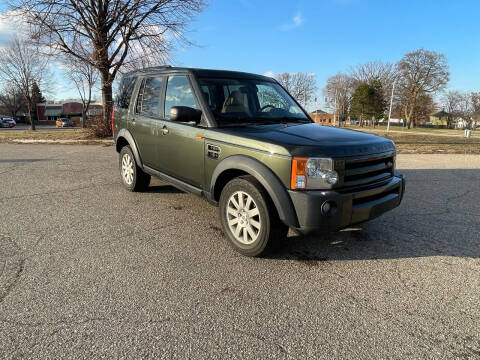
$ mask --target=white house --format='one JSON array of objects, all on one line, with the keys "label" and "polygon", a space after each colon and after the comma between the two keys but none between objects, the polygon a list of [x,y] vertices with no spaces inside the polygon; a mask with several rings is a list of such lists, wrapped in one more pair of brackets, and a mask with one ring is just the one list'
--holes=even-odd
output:
[{"label": "white house", "polygon": [[[403,125],[404,123],[404,119],[392,118],[390,120],[390,124],[398,124]],[[387,124],[388,123],[388,119],[383,118],[379,120],[379,123],[383,124]]]}]

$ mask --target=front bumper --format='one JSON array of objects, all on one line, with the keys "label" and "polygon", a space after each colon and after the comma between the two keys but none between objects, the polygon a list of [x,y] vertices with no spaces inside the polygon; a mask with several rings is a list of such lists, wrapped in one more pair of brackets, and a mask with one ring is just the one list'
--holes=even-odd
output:
[{"label": "front bumper", "polygon": [[[380,185],[376,184],[356,189],[332,191],[298,191],[288,190],[297,215],[299,226],[297,230],[304,234],[319,231],[335,231],[352,225],[370,220],[400,205],[404,194],[405,186],[405,178],[401,175],[396,175],[388,182]],[[323,206],[327,201],[331,206],[331,210],[326,212]]]}]

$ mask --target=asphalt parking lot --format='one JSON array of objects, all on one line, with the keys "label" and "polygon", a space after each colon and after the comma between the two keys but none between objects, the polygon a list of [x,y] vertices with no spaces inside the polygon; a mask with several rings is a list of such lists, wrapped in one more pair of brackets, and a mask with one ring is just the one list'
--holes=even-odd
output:
[{"label": "asphalt parking lot", "polygon": [[147,193],[129,193],[122,188],[117,170],[117,156],[113,147],[54,145],[0,145],[0,358],[7,358],[212,358],[264,359],[269,358],[379,358],[480,358],[480,156],[458,155],[398,155],[398,166],[408,179],[406,196],[402,206],[367,224],[328,236],[299,237],[292,233],[268,258],[255,259],[243,257],[231,250],[221,233],[216,209],[201,199],[178,191],[157,180]]}]

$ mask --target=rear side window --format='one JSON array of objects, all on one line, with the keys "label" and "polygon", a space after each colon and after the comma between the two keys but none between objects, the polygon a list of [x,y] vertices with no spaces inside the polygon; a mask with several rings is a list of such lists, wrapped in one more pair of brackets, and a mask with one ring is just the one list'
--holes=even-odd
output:
[{"label": "rear side window", "polygon": [[193,108],[197,109],[198,108],[189,82],[186,76],[170,76],[168,80],[165,102],[165,118],[169,120],[170,114],[170,109],[174,106],[184,106]]},{"label": "rear side window", "polygon": [[123,77],[120,83],[116,104],[116,106],[120,108],[127,109],[129,108],[130,102],[131,97],[135,86],[135,80],[137,80],[133,77]]},{"label": "rear side window", "polygon": [[161,93],[163,85],[163,79],[160,77],[148,77],[150,78],[145,78],[142,82],[137,99],[136,112],[147,116],[151,116],[156,117],[160,115]]}]

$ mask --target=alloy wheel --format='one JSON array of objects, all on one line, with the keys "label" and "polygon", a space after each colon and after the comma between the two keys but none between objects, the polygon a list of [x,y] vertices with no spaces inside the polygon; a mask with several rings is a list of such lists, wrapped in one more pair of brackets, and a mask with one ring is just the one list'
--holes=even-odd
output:
[{"label": "alloy wheel", "polygon": [[251,196],[243,191],[237,191],[231,195],[227,203],[227,207],[226,211],[227,215],[227,220],[229,228],[236,240],[243,244],[248,245],[256,241],[259,235],[261,228],[261,221],[259,209]]},{"label": "alloy wheel", "polygon": [[122,160],[122,175],[124,180],[127,185],[131,185],[133,182],[134,167],[134,163],[131,157],[128,153],[127,153],[123,155]]}]

